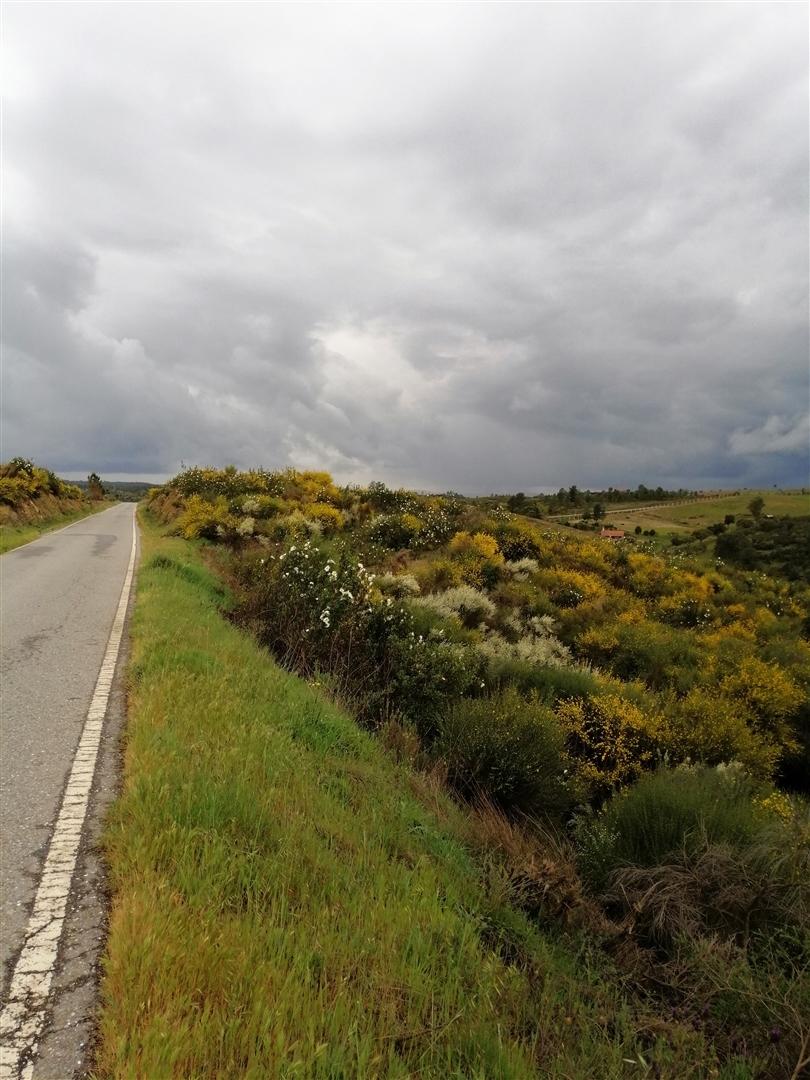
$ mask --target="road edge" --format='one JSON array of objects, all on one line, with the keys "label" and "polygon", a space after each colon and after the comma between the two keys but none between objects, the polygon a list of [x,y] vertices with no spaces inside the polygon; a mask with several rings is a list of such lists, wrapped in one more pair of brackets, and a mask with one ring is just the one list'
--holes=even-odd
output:
[{"label": "road edge", "polygon": [[26,938],[15,964],[5,1005],[0,1016],[0,1079],[5,1080],[61,1080],[86,1074],[86,1049],[91,1040],[96,1008],[99,960],[106,934],[107,892],[97,843],[104,815],[117,791],[119,741],[125,714],[124,674],[139,548],[137,516],[133,507],[132,544],[121,592],[90,705],[74,756],[26,931]]}]

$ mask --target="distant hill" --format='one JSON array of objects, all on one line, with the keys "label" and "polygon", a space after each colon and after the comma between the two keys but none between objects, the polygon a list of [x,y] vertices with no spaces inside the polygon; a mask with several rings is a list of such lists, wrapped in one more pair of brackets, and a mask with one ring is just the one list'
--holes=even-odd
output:
[{"label": "distant hill", "polygon": [[[146,481],[102,481],[107,495],[119,501],[130,502],[139,502],[154,485]],[[88,491],[88,481],[76,481],[76,485],[83,491]]]}]

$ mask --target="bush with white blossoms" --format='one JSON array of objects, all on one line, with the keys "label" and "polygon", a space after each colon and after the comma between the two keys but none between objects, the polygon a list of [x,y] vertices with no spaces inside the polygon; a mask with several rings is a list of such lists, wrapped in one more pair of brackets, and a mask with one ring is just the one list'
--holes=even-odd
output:
[{"label": "bush with white blossoms", "polygon": [[524,635],[513,642],[506,639],[502,634],[494,630],[486,633],[483,639],[476,647],[480,653],[487,661],[498,660],[511,660],[526,661],[543,666],[567,666],[572,663],[571,651],[555,637],[530,634]]},{"label": "bush with white blossoms", "polygon": [[335,558],[307,540],[291,545],[277,555],[266,556],[242,566],[244,597],[236,616],[250,625],[270,650],[288,666],[309,677],[328,672],[340,696],[350,700],[361,717],[373,723],[396,713],[407,717],[429,738],[448,699],[463,695],[482,682],[483,660],[472,650],[441,640],[429,639],[417,633],[413,616],[399,601],[379,594],[374,577],[359,560],[345,553]]},{"label": "bush with white blossoms", "polygon": [[402,599],[418,595],[421,591],[420,585],[413,574],[382,574],[377,577],[376,582],[378,588],[383,595],[392,597],[396,599]]},{"label": "bush with white blossoms", "polygon": [[413,602],[427,608],[444,618],[457,617],[467,625],[476,626],[486,618],[494,616],[496,611],[496,605],[486,594],[470,585],[459,585],[441,592],[420,597]]},{"label": "bush with white blossoms", "polygon": [[504,571],[518,581],[527,581],[531,575],[538,572],[540,568],[538,562],[534,559],[526,557],[521,559],[505,562],[503,567]]}]

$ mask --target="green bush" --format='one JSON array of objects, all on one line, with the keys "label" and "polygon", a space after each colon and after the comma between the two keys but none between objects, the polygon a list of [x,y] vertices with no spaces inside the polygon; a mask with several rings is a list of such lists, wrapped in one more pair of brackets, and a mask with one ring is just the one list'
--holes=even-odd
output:
[{"label": "green bush", "polygon": [[513,688],[489,697],[458,701],[450,710],[441,723],[437,746],[447,765],[449,779],[456,789],[468,797],[484,794],[505,811],[519,811],[534,815],[558,814],[570,806],[573,798],[567,778],[568,762],[564,747],[564,737],[551,712],[537,701],[524,699]]},{"label": "green bush", "polygon": [[727,844],[737,847],[750,842],[757,828],[757,813],[753,801],[754,785],[738,767],[694,767],[661,768],[643,777],[633,786],[612,798],[595,818],[582,818],[577,830],[581,873],[595,889],[603,888],[614,871],[623,866],[653,867],[680,853],[696,851],[705,842]]},{"label": "green bush", "polygon": [[369,528],[369,538],[373,541],[393,550],[406,549],[416,545],[418,539],[424,527],[422,520],[411,513],[389,514],[382,515],[373,520]]},{"label": "green bush", "polygon": [[482,665],[475,651],[442,639],[430,638],[418,627],[408,606],[389,597],[379,598],[372,577],[361,563],[345,552],[332,556],[308,540],[289,546],[281,555],[244,561],[237,569],[243,591],[235,617],[249,626],[282,663],[308,677],[328,675],[337,694],[353,706],[359,718],[372,725],[398,714],[411,722],[426,742],[433,738],[448,701],[470,692],[481,681]]},{"label": "green bush", "polygon": [[526,558],[537,559],[542,553],[542,547],[531,528],[519,522],[508,522],[498,527],[495,533],[499,548],[506,560],[517,561]]},{"label": "green bush", "polygon": [[542,666],[530,661],[505,657],[490,658],[484,678],[488,687],[493,690],[504,689],[510,686],[527,693],[534,693],[543,703],[551,705],[562,699],[589,697],[597,691],[598,686],[597,679],[586,670],[580,668],[560,666]]}]

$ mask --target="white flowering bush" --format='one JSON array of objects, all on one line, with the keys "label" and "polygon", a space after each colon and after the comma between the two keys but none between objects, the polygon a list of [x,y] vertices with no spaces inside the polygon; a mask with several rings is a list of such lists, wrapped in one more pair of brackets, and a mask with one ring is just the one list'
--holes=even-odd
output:
[{"label": "white flowering bush", "polygon": [[510,561],[506,561],[503,568],[505,572],[518,581],[527,581],[531,575],[538,572],[540,568],[538,562],[534,559],[526,557],[521,559]]},{"label": "white flowering bush", "polygon": [[402,599],[418,595],[421,591],[419,583],[413,574],[382,574],[377,577],[376,582],[378,588],[383,595],[392,597],[396,599]]},{"label": "white flowering bush", "polygon": [[527,634],[514,641],[510,641],[497,631],[491,630],[486,633],[481,642],[477,645],[477,649],[488,662],[506,660],[523,661],[542,666],[566,666],[572,662],[571,651],[554,636]]},{"label": "white flowering bush", "polygon": [[453,531],[452,517],[444,507],[427,503],[423,506],[412,496],[398,498],[398,512],[378,514],[369,524],[368,535],[371,540],[393,550],[405,549],[426,550],[440,546],[448,540]]},{"label": "white flowering bush", "polygon": [[360,561],[346,553],[338,558],[328,555],[307,539],[276,554],[244,563],[241,570],[244,595],[237,614],[284,663],[308,677],[328,672],[339,694],[351,701],[360,717],[373,723],[396,713],[410,719],[425,738],[431,738],[448,699],[454,699],[480,685],[483,662],[472,649],[417,633],[412,614],[391,596],[380,596],[375,577]]},{"label": "white flowering bush", "polygon": [[458,585],[440,593],[436,593],[417,598],[414,602],[432,610],[443,618],[458,617],[465,625],[476,626],[488,617],[494,617],[496,610],[496,605],[486,594],[470,585]]}]

